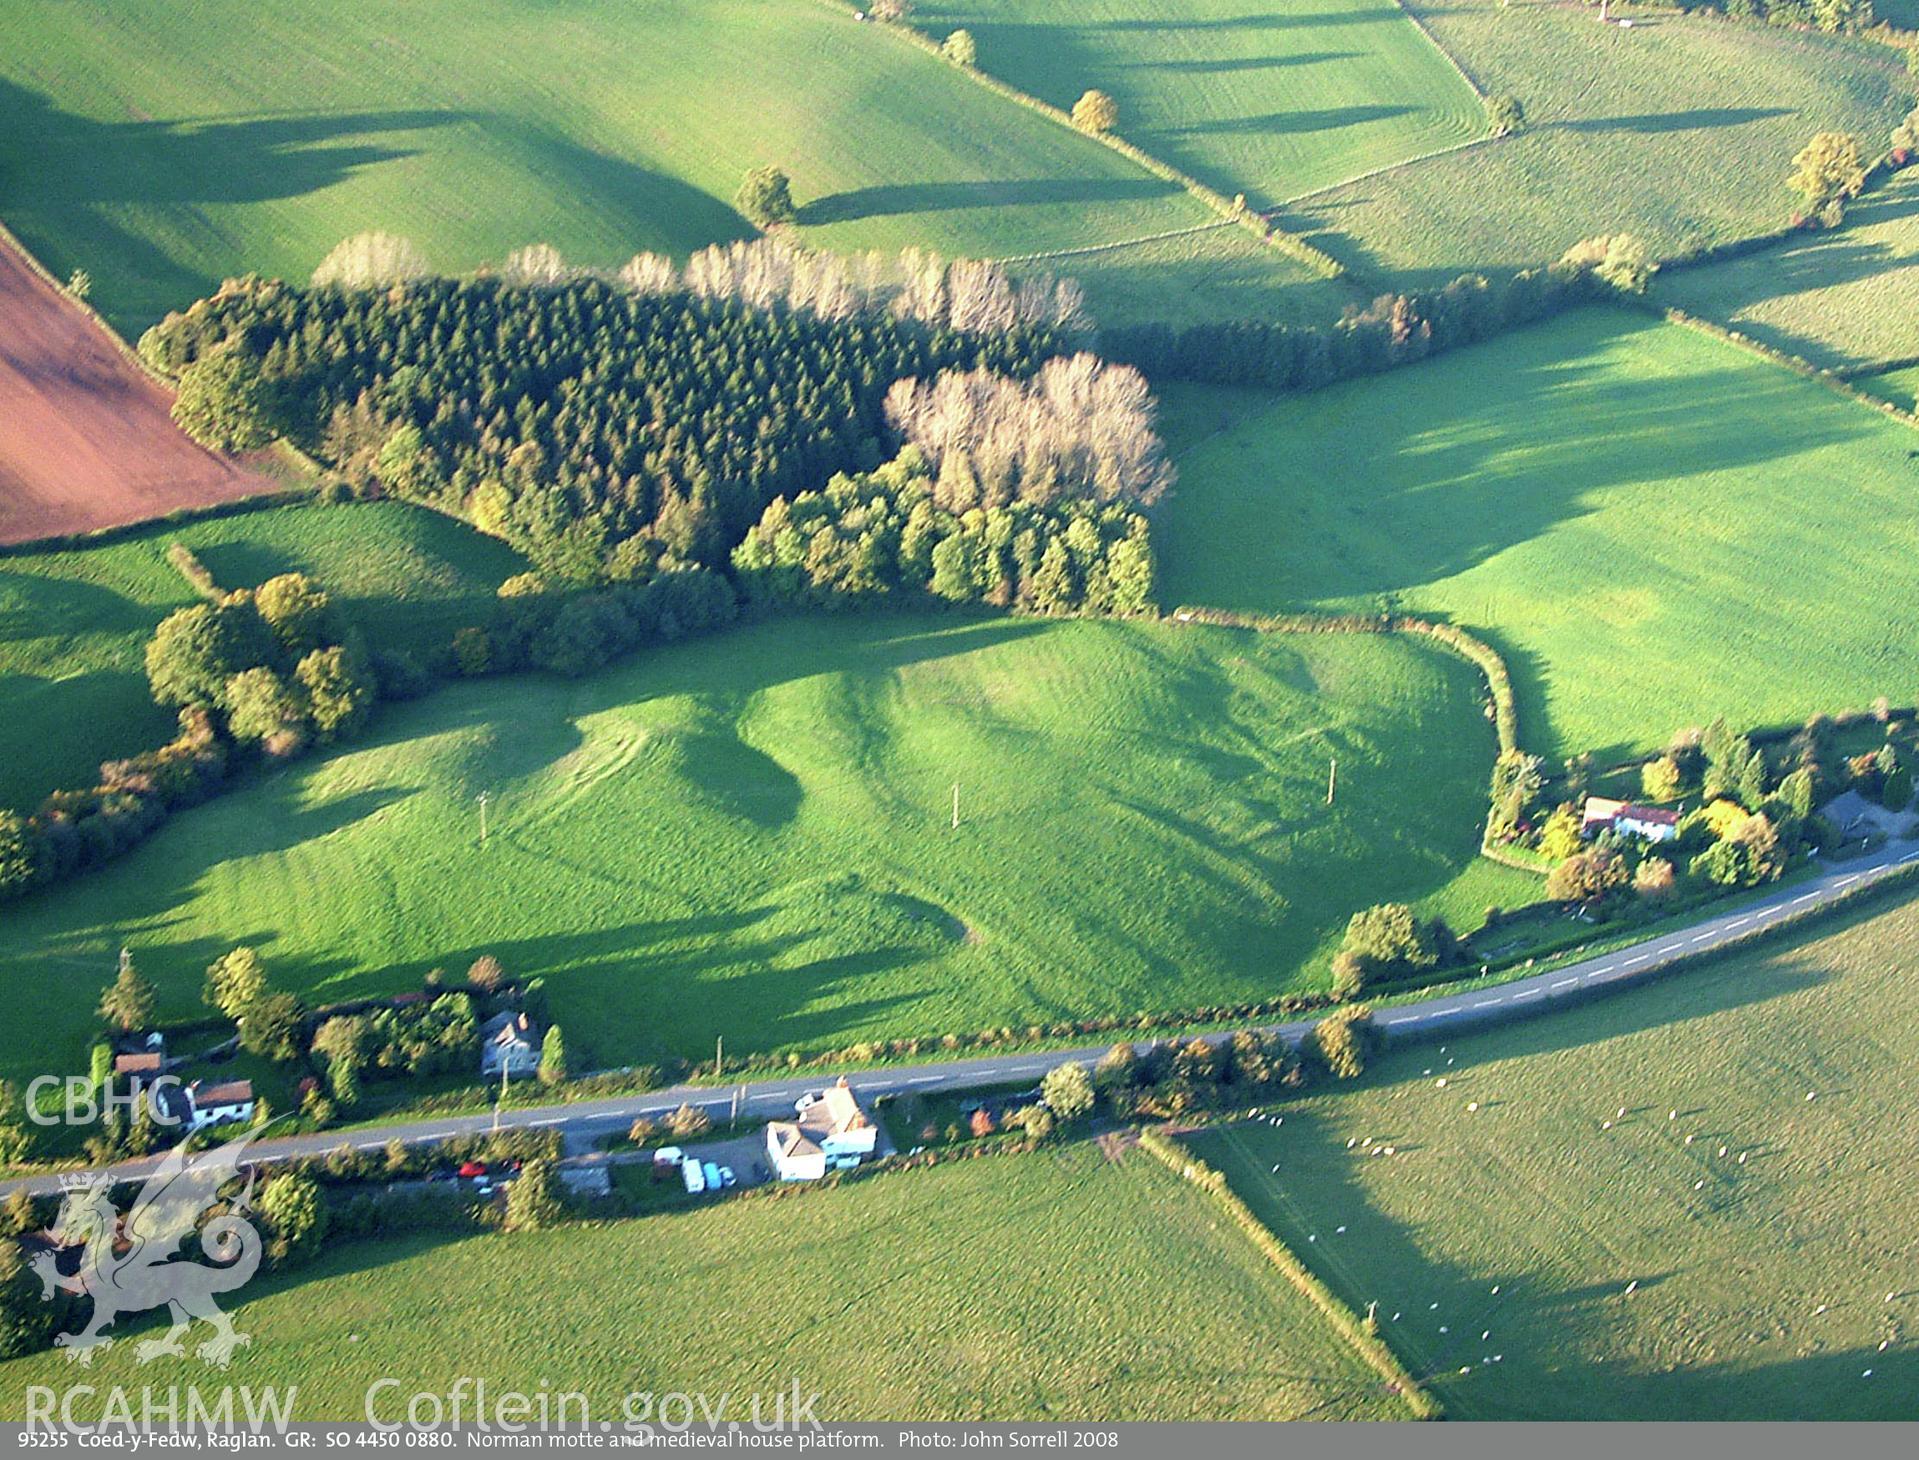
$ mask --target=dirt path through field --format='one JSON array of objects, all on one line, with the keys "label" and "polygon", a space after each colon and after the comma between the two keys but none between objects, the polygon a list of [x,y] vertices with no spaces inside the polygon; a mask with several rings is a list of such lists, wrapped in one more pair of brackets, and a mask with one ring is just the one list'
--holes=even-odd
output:
[{"label": "dirt path through field", "polygon": [[196,445],[172,424],[168,392],[140,370],[84,311],[76,308],[5,241],[0,239],[0,544],[135,522],[185,507],[203,506],[274,489],[277,483],[259,471]]}]

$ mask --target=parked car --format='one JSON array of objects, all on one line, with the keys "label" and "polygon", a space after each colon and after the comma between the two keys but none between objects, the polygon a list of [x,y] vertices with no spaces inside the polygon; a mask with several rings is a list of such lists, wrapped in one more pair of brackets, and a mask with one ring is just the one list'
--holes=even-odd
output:
[{"label": "parked car", "polygon": [[668,1146],[657,1149],[653,1154],[653,1161],[655,1165],[678,1166],[684,1159],[684,1152],[678,1146]]},{"label": "parked car", "polygon": [[756,1182],[764,1183],[770,1179],[770,1173],[764,1162],[756,1160],[753,1164],[752,1171]]},{"label": "parked car", "polygon": [[688,1194],[701,1194],[706,1188],[701,1162],[692,1160],[687,1160],[682,1163],[681,1168],[685,1189]]},{"label": "parked car", "polygon": [[720,1166],[721,1183],[723,1187],[731,1187],[737,1184],[736,1174],[731,1166]]},{"label": "parked car", "polygon": [[715,1162],[707,1161],[703,1163],[703,1172],[707,1189],[718,1190],[722,1184],[719,1166]]},{"label": "parked car", "polygon": [[824,1092],[808,1092],[800,1096],[795,1102],[794,1108],[796,1114],[803,1114],[814,1104],[824,1097]]},{"label": "parked car", "polygon": [[476,1179],[484,1177],[488,1172],[485,1164],[469,1160],[460,1165],[457,1171],[458,1177],[462,1179]]}]

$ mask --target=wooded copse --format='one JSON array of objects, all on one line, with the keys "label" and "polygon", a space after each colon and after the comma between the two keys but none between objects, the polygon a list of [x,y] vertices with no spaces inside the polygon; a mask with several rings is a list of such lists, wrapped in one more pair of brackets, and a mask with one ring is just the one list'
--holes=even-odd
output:
[{"label": "wooded copse", "polygon": [[1151,506],[1171,488],[1176,475],[1153,428],[1156,406],[1144,377],[1133,367],[1110,365],[1088,352],[1047,361],[1029,381],[983,369],[945,371],[930,381],[912,378],[896,381],[884,398],[887,421],[907,443],[917,448],[939,479],[934,501],[943,509],[958,512],[1022,501],[1041,505],[1070,496]]},{"label": "wooded copse", "polygon": [[[731,294],[641,293],[596,279],[570,279],[547,287],[431,278],[384,290],[304,289],[252,278],[234,283],[149,331],[141,345],[147,361],[182,378],[182,395],[205,402],[203,373],[246,393],[238,410],[271,412],[273,428],[318,454],[354,493],[388,493],[462,516],[519,547],[545,571],[567,581],[596,581],[620,552],[718,565],[773,498],[816,488],[836,472],[870,469],[889,455],[883,397],[895,380],[966,367],[1028,376],[1065,346],[1057,328],[1015,324],[1002,333],[975,333],[888,312],[831,319],[780,304],[760,309]],[[763,275],[741,265],[724,287],[768,289]],[[982,283],[975,319],[996,296]],[[719,259],[702,277],[719,290]]]}]

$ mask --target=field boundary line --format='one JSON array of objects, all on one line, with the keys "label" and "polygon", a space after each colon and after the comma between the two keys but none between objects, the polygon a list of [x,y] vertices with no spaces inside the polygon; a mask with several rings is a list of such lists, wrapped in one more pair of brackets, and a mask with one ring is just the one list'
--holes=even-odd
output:
[{"label": "field boundary line", "polygon": [[1218,219],[1213,221],[1179,229],[1167,230],[1135,238],[1021,255],[1000,257],[987,261],[998,264],[1020,264],[1127,249],[1163,240],[1196,235],[1233,226],[1233,219]]},{"label": "field boundary line", "polygon": [[1740,332],[1693,314],[1678,306],[1666,306],[1660,316],[1667,322],[1696,332],[1824,387],[1835,394],[1896,421],[1911,430],[1919,430],[1919,414],[1866,392],[1832,369],[1817,366],[1802,357],[1777,349]]},{"label": "field boundary line", "polygon": [[166,389],[170,397],[176,390],[175,382],[159,372],[140,356],[136,348],[115,330],[97,310],[84,300],[74,295],[19,238],[4,222],[0,219],[0,244],[9,248],[23,260],[30,270],[50,285],[65,304],[81,313],[110,341],[112,345],[144,375]]},{"label": "field boundary line", "polygon": [[[897,34],[901,39],[996,95],[1020,105],[1074,133],[1109,148],[1158,178],[1178,186],[1225,220],[1244,228],[1272,248],[1329,280],[1343,279],[1347,271],[1340,261],[1290,232],[1267,223],[1263,215],[1237,207],[1222,194],[1133,143],[1113,133],[1093,133],[1076,126],[1068,113],[976,67],[959,67],[945,57],[937,42],[908,23],[877,23],[881,29]],[[820,5],[850,20],[866,14],[844,0],[815,0]]]},{"label": "field boundary line", "polygon": [[1175,1176],[1209,1195],[1245,1234],[1255,1248],[1325,1317],[1336,1334],[1405,1401],[1418,1420],[1439,1420],[1445,1414],[1439,1401],[1407,1370],[1383,1339],[1366,1332],[1362,1320],[1251,1210],[1219,1171],[1157,1130],[1143,1130],[1138,1145],[1167,1167]]},{"label": "field boundary line", "polygon": [[1393,0],[1393,4],[1414,26],[1427,41],[1448,63],[1478,99],[1483,103],[1488,98],[1486,92],[1458,59],[1439,40],[1423,20],[1405,0]]},{"label": "field boundary line", "polygon": [[1482,135],[1377,166],[1334,182],[1322,185],[1282,200],[1274,211],[1293,207],[1329,193],[1364,182],[1388,173],[1503,140],[1489,135]]}]

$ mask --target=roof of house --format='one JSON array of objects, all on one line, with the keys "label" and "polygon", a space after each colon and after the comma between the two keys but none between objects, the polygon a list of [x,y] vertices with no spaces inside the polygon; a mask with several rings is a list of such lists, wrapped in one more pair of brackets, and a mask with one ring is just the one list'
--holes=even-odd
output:
[{"label": "roof of house", "polygon": [[769,1122],[769,1132],[776,1156],[782,1159],[797,1156],[817,1155],[822,1154],[821,1147],[805,1133],[797,1123],[781,1121]]},{"label": "roof of house", "polygon": [[522,1011],[516,1015],[509,1011],[496,1015],[482,1027],[481,1035],[484,1042],[501,1046],[520,1045],[531,1046],[533,1038],[533,1027],[528,1015]]},{"label": "roof of house", "polygon": [[800,1115],[799,1124],[809,1134],[819,1139],[866,1127],[871,1124],[842,1076],[835,1085],[829,1088]]},{"label": "roof of house", "polygon": [[165,1056],[156,1050],[143,1053],[123,1054],[116,1057],[113,1066],[114,1074],[144,1074],[160,1072],[164,1068]]},{"label": "roof of house", "polygon": [[195,1084],[189,1088],[196,1107],[202,1108],[250,1103],[255,1099],[251,1080],[241,1079],[213,1085]]},{"label": "roof of house", "polygon": [[1620,807],[1614,819],[1627,819],[1645,823],[1676,826],[1680,819],[1679,814],[1673,810],[1628,804]]},{"label": "roof of house", "polygon": [[1628,803],[1616,799],[1589,795],[1586,799],[1583,816],[1584,821],[1588,824],[1598,821],[1611,821]]}]

